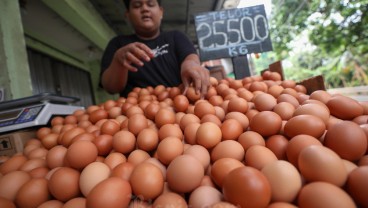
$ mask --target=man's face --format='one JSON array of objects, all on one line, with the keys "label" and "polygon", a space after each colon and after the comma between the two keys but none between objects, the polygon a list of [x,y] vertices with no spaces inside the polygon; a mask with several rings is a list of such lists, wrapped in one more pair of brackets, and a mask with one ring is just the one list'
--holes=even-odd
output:
[{"label": "man's face", "polygon": [[162,17],[163,15],[163,11],[162,7],[160,7],[157,1],[158,0],[131,0],[130,4],[129,9],[126,14],[135,30],[138,35],[149,36],[150,36],[150,33],[155,33],[160,30],[159,29],[161,22]]}]

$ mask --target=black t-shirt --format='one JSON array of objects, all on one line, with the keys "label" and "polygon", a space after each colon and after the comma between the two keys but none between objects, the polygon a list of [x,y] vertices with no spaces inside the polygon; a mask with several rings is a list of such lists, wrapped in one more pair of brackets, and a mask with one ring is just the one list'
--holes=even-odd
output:
[{"label": "black t-shirt", "polygon": [[121,35],[114,38],[109,42],[105,50],[102,58],[100,79],[101,81],[101,76],[104,70],[108,68],[113,58],[116,51],[120,48],[132,42],[141,42],[145,44],[154,51],[155,57],[148,62],[144,62],[144,66],[138,68],[137,72],[128,71],[128,79],[126,87],[120,94],[121,96],[125,96],[135,87],[145,87],[150,86],[154,87],[158,85],[163,85],[167,87],[173,86],[177,86],[181,83],[180,68],[181,64],[186,57],[190,54],[197,53],[191,41],[182,33],[178,31],[171,31],[169,32],[161,32],[159,36],[152,40],[144,40],[140,39],[135,35]]}]

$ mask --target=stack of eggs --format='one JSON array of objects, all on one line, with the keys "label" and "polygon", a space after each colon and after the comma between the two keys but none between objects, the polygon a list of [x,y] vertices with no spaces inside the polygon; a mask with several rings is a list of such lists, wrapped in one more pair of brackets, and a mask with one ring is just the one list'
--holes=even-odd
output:
[{"label": "stack of eggs", "polygon": [[136,88],[126,97],[112,100],[77,111],[67,117],[53,117],[50,126],[39,128],[36,137],[27,142],[22,153],[4,159],[0,167],[0,207],[42,207],[89,208],[100,207],[118,208],[127,207],[201,207],[222,208],[239,207],[248,208],[267,207],[271,208],[314,207],[368,207],[368,136],[368,104],[340,95],[332,95],[322,89],[306,95],[306,88],[290,80],[282,80],[279,74],[267,71],[261,76],[247,77],[239,81],[229,78],[221,80],[211,79],[211,85],[205,98],[201,99],[192,86],[184,96],[181,86],[168,88],[163,86]]}]

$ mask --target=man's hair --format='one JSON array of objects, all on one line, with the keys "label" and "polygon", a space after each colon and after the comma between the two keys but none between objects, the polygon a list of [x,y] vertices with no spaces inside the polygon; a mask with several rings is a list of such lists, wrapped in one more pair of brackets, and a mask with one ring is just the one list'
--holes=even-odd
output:
[{"label": "man's hair", "polygon": [[[123,0],[124,3],[127,10],[129,10],[130,0]],[[157,0],[158,4],[161,5],[161,0]]]}]

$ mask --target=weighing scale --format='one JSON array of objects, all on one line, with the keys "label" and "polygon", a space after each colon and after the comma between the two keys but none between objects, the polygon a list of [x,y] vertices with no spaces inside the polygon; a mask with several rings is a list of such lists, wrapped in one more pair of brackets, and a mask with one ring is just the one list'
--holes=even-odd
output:
[{"label": "weighing scale", "polygon": [[0,102],[0,134],[4,132],[9,132],[18,130],[28,128],[45,125],[49,123],[50,119],[54,116],[61,115],[70,115],[75,111],[79,109],[84,109],[84,107],[71,105],[79,100],[79,98],[63,96],[60,96],[48,93],[43,93],[36,95],[32,96],[4,102]]},{"label": "weighing scale", "polygon": [[37,95],[4,102],[0,102],[0,156],[10,156],[23,151],[24,144],[30,139],[35,137],[38,128],[49,124],[53,116],[64,116],[72,114],[75,111],[79,109],[84,109],[84,107],[72,105],[72,104],[80,100],[77,98],[64,96],[60,96],[48,93],[43,93]]}]

